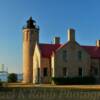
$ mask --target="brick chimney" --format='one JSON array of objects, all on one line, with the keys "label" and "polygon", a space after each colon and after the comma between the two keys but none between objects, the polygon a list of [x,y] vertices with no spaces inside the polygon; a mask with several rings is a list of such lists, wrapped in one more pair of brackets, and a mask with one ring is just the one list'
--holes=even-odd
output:
[{"label": "brick chimney", "polygon": [[75,41],[75,30],[73,29],[68,29],[68,41]]},{"label": "brick chimney", "polygon": [[100,40],[96,40],[96,46],[99,47],[100,47]]},{"label": "brick chimney", "polygon": [[53,42],[55,44],[60,44],[60,37],[54,37]]}]

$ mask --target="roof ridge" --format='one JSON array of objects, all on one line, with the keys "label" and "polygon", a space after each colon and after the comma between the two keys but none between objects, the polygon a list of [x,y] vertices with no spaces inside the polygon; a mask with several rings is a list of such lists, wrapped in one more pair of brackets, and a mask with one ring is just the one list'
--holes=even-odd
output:
[{"label": "roof ridge", "polygon": [[85,46],[92,47],[96,47],[96,45],[79,45],[81,46]]}]

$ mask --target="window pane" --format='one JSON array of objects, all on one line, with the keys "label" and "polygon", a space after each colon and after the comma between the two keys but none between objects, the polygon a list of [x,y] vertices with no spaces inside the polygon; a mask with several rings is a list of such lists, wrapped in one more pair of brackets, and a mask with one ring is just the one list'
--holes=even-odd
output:
[{"label": "window pane", "polygon": [[98,75],[98,69],[96,68],[94,68],[94,74],[97,75]]},{"label": "window pane", "polygon": [[67,61],[67,51],[65,49],[62,54],[62,59],[65,61]]},{"label": "window pane", "polygon": [[79,68],[78,71],[78,75],[81,76],[82,76],[82,68]]},{"label": "window pane", "polygon": [[44,77],[47,76],[47,68],[44,68],[43,71],[43,75]]},{"label": "window pane", "polygon": [[80,51],[78,51],[78,59],[81,60],[82,58],[82,52]]},{"label": "window pane", "polygon": [[39,83],[40,73],[40,68],[37,68],[38,77],[37,80]]},{"label": "window pane", "polygon": [[62,70],[63,76],[67,76],[67,68],[65,66]]}]

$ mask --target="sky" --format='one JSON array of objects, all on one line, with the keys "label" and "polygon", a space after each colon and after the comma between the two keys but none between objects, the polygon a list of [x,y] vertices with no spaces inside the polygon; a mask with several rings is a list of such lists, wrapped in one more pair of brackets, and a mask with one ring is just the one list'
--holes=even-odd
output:
[{"label": "sky", "polygon": [[40,28],[40,33],[39,31],[40,36],[39,38],[41,43],[51,43],[51,42],[53,39],[53,37],[58,36],[61,38],[61,43],[66,43],[67,41],[67,30],[70,28],[74,28],[76,31],[76,40],[79,44],[84,45],[95,45],[97,39],[100,39],[100,0],[0,0],[0,64],[5,64],[5,67],[7,67],[9,72],[11,73],[13,72],[17,73],[21,73],[22,71],[22,27],[27,24],[26,23],[30,16],[32,16],[35,21],[36,21]]}]

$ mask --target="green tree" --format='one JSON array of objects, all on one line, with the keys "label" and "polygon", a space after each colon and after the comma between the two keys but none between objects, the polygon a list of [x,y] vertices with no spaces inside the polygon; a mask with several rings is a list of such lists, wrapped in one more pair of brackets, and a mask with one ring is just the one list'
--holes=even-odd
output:
[{"label": "green tree", "polygon": [[8,82],[17,82],[17,74],[13,73],[12,73],[8,75]]}]

